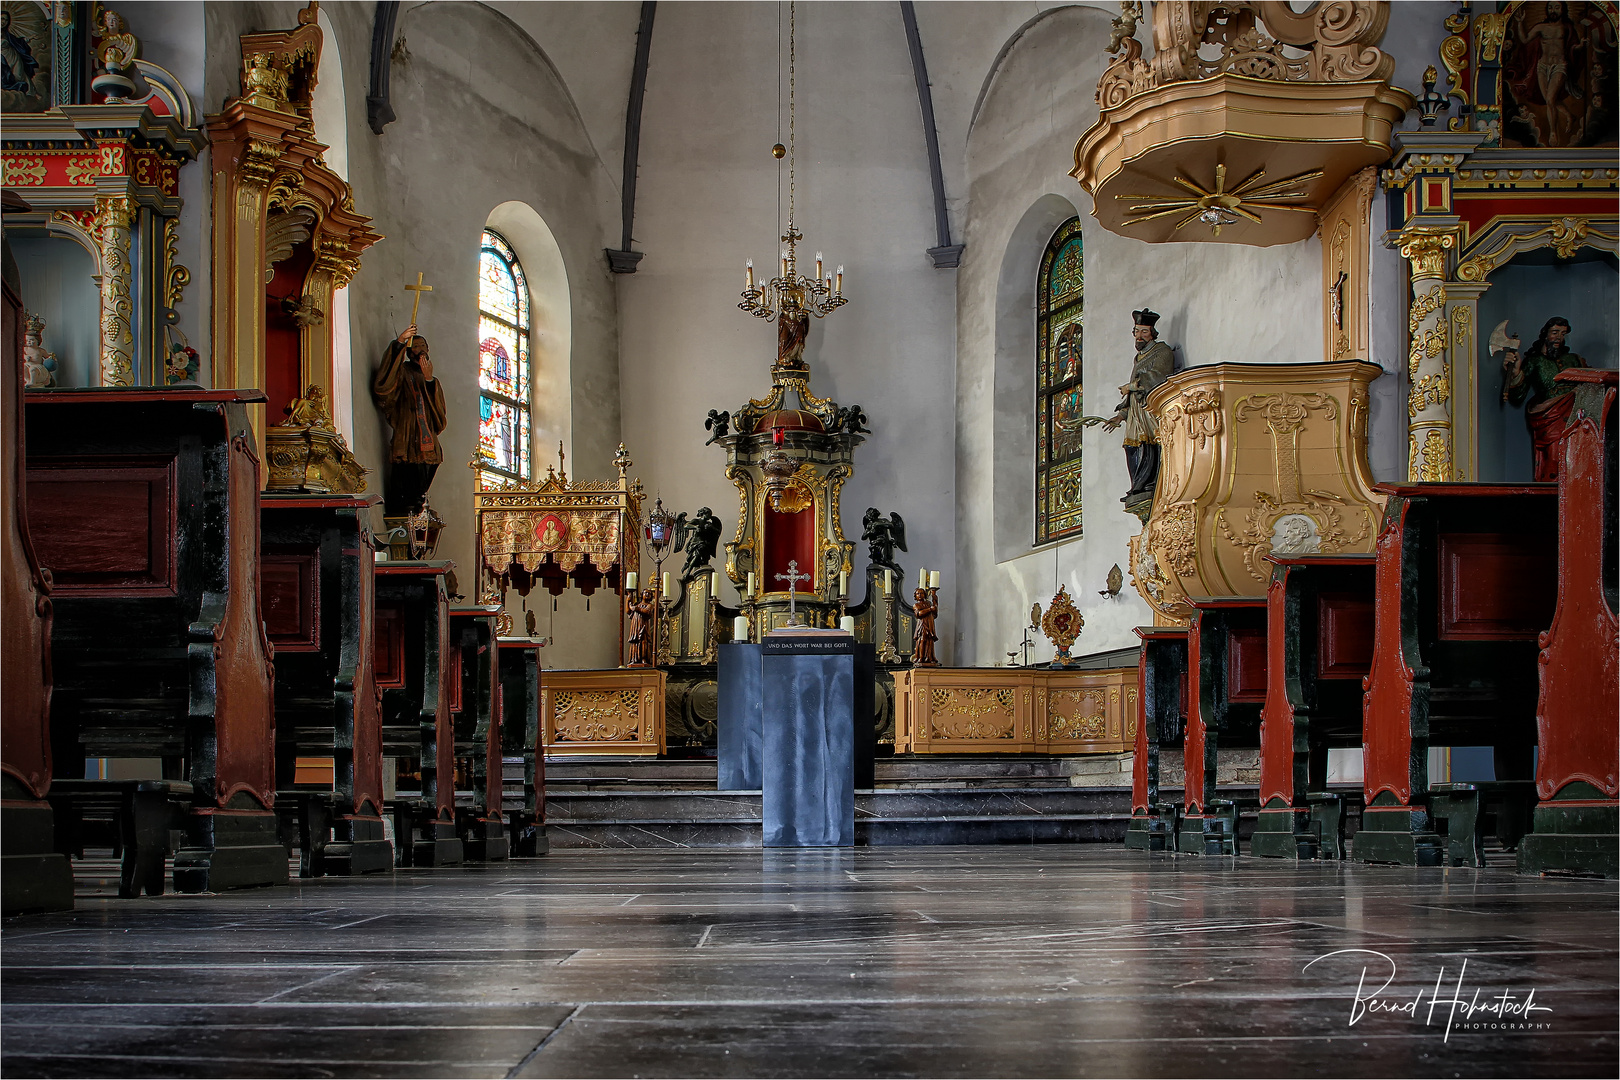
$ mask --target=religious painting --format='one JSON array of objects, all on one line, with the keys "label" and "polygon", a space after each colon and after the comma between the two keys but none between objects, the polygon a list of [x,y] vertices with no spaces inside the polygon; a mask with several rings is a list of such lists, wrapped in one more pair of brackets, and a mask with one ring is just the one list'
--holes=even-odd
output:
[{"label": "religious painting", "polygon": [[1615,103],[1616,26],[1610,15],[1598,3],[1551,1],[1520,4],[1510,12],[1504,34],[1498,95],[1502,147],[1539,148],[1613,146],[1620,140]]},{"label": "religious painting", "polygon": [[513,250],[499,234],[486,230],[482,238],[479,275],[479,359],[480,419],[478,453],[480,467],[498,480],[527,480],[532,476],[530,443],[529,297],[525,276]]},{"label": "religious painting", "polygon": [[0,109],[7,113],[44,112],[51,104],[52,28],[50,5],[24,0],[5,0],[0,5]]},{"label": "religious painting", "polygon": [[1042,543],[1081,533],[1080,467],[1083,400],[1083,336],[1084,290],[1083,241],[1077,217],[1062,225],[1053,235],[1042,260],[1037,288],[1035,499],[1035,543]]},{"label": "religious painting", "polygon": [[555,513],[545,515],[536,524],[535,531],[539,550],[547,552],[555,551],[567,541],[568,527],[566,521]]}]

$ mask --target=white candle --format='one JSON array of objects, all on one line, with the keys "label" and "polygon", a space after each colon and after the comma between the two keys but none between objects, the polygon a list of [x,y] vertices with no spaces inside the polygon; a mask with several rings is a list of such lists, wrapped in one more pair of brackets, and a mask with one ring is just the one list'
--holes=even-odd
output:
[{"label": "white candle", "polygon": [[671,592],[671,576],[669,572],[663,572],[661,579],[661,591],[664,596],[669,596]]},{"label": "white candle", "polygon": [[841,571],[839,577],[839,594],[842,596],[847,596],[849,592],[848,588],[849,576],[847,572]]},{"label": "white candle", "polygon": [[935,589],[939,588],[941,579],[941,573],[937,570],[932,570],[929,575],[929,587]]},{"label": "white candle", "polygon": [[627,590],[634,591],[638,588],[639,580],[638,572],[627,572],[625,579],[625,587]]},{"label": "white candle", "polygon": [[835,294],[836,293],[841,295],[842,289],[843,266],[837,267]]},{"label": "white candle", "polygon": [[928,572],[926,568],[920,568],[917,588],[927,588]]},{"label": "white candle", "polygon": [[845,632],[853,635],[854,631],[855,621],[853,616],[846,615],[840,618],[840,629]]},{"label": "white candle", "polygon": [[788,275],[789,270],[788,257],[784,252],[781,259],[781,264],[782,268],[780,276],[785,279]]},{"label": "white candle", "polygon": [[747,577],[747,581],[746,596],[750,598],[754,597],[756,581],[754,572],[748,572]]},{"label": "white candle", "polygon": [[752,291],[754,287],[754,277],[752,260],[751,259],[746,262],[746,289]]},{"label": "white candle", "polygon": [[816,252],[816,278],[819,280],[823,275],[823,257],[821,252]]},{"label": "white candle", "polygon": [[738,642],[747,642],[749,637],[749,624],[746,616],[739,615],[734,618],[733,628],[734,640]]},{"label": "white candle", "polygon": [[892,593],[892,571],[884,568],[882,582],[883,595],[888,598]]}]

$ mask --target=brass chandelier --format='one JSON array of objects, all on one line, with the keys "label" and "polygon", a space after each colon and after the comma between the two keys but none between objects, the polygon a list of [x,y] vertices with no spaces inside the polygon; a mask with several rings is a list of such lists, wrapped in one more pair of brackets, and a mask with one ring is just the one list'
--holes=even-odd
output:
[{"label": "brass chandelier", "polygon": [[[789,198],[786,230],[780,238],[784,245],[780,255],[780,275],[756,283],[753,260],[746,261],[745,285],[738,308],[760,319],[769,319],[780,315],[791,319],[803,313],[821,318],[847,303],[842,291],[843,266],[838,266],[835,272],[824,272],[822,253],[816,252],[814,277],[799,274],[797,244],[804,236],[795,226],[795,103],[796,19],[795,4],[789,1],[789,84],[788,107],[789,131],[786,149],[789,173]],[[782,157],[779,143],[772,151],[778,157]]]}]

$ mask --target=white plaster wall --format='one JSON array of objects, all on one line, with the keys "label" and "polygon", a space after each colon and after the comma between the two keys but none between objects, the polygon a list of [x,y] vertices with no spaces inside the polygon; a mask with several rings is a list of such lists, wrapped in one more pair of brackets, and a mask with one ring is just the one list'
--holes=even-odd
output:
[{"label": "white plaster wall", "polygon": [[[1103,52],[1111,16],[1097,9],[1069,7],[1051,11],[1020,35],[992,77],[967,145],[969,187],[964,260],[958,279],[957,358],[957,443],[958,565],[962,576],[960,664],[998,663],[1017,644],[1032,602],[1047,603],[1062,582],[1087,619],[1078,654],[1135,646],[1131,627],[1152,622],[1150,610],[1128,585],[1117,599],[1099,596],[1111,565],[1129,571],[1127,541],[1141,529],[1137,518],[1122,511],[1119,498],[1128,485],[1118,434],[1087,428],[1083,442],[1085,536],[1033,552],[1026,538],[1022,555],[997,551],[995,522],[984,510],[1017,511],[1032,497],[1033,456],[1027,435],[997,437],[996,410],[1012,407],[996,398],[998,317],[1034,320],[1033,288],[1042,242],[1029,256],[1027,278],[1003,268],[1004,258],[1030,208],[1059,196],[1079,208],[1086,242],[1086,411],[1095,415],[1111,412],[1134,358],[1130,311],[1146,305],[1161,313],[1160,336],[1175,347],[1183,367],[1227,361],[1307,362],[1321,358],[1320,242],[1264,249],[1212,244],[1147,244],[1105,232],[1090,219],[1091,200],[1070,177],[1074,144],[1097,117],[1093,90],[1107,59]],[[1044,661],[1053,651],[1043,640],[1033,655]],[[1008,299],[1003,288],[1026,290]]]},{"label": "white plaster wall", "polygon": [[[924,251],[935,243],[928,166],[903,26],[893,4],[817,3],[798,6],[798,224],[806,236],[803,258],[824,251],[830,268],[842,263],[849,304],[813,326],[807,355],[816,395],[865,405],[873,433],[855,453],[856,472],[843,491],[845,533],[856,535],[866,506],[900,512],[907,522],[911,551],[900,558],[910,574],[923,565],[943,570],[941,656],[951,662],[955,601],[953,273],[934,269]],[[733,410],[768,390],[776,327],[737,310],[746,258],[766,273],[776,262],[787,199],[787,170],[775,161],[778,12],[774,5],[689,3],[659,6],[642,133],[636,236],[646,255],[636,274],[619,278],[625,440],[649,492],[677,511],[711,506],[732,536],[739,504],[718,446],[705,446],[704,419],[710,408]],[[863,544],[856,557],[856,581],[866,561]]]}]

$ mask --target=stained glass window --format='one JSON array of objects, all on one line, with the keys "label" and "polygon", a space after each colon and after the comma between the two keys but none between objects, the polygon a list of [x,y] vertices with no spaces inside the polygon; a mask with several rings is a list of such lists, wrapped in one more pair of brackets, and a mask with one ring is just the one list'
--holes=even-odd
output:
[{"label": "stained glass window", "polygon": [[511,247],[499,234],[486,230],[482,237],[479,273],[479,329],[480,415],[478,453],[481,469],[492,480],[528,479],[532,476],[530,442],[529,295],[523,271]]},{"label": "stained glass window", "polygon": [[1073,218],[1058,229],[1048,245],[1040,267],[1037,289],[1035,544],[1081,535],[1081,421],[1083,414],[1083,246],[1079,218]]}]

